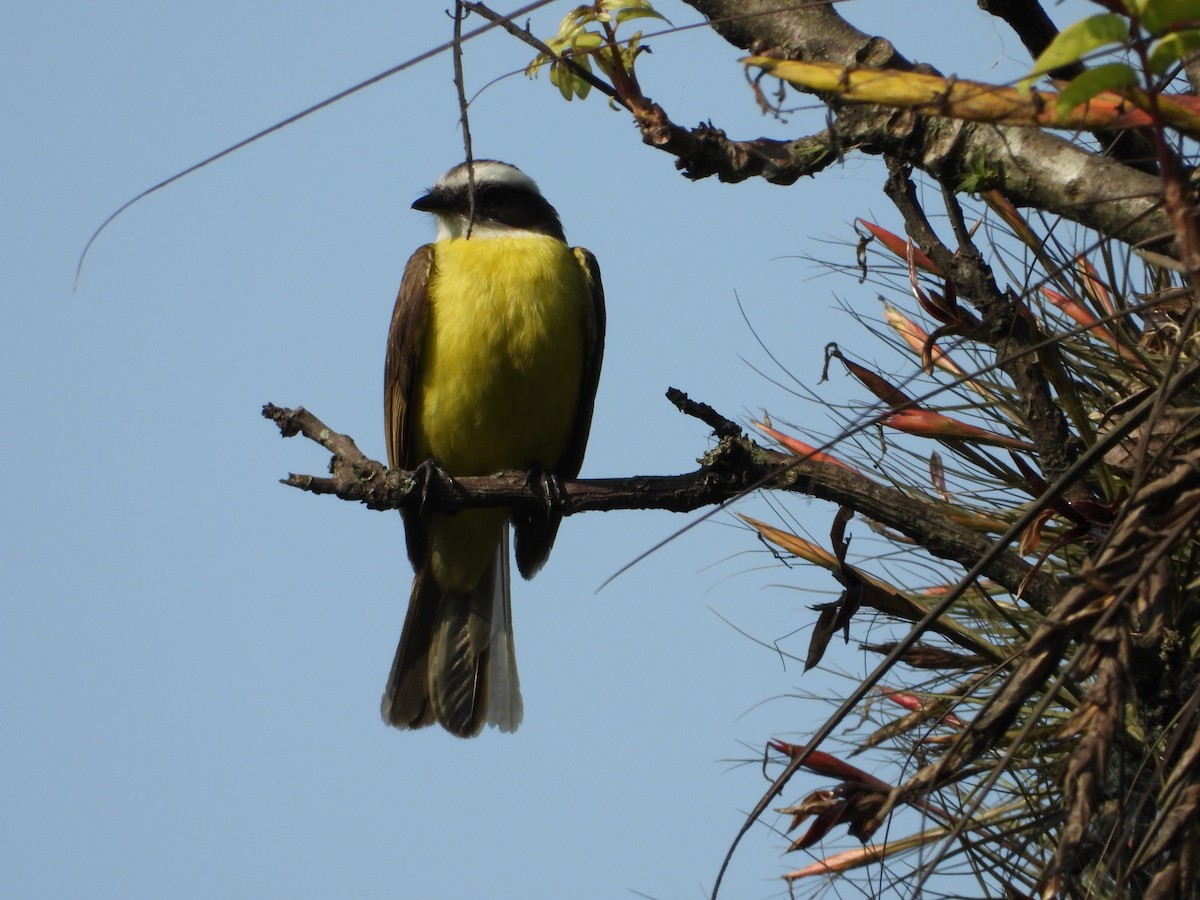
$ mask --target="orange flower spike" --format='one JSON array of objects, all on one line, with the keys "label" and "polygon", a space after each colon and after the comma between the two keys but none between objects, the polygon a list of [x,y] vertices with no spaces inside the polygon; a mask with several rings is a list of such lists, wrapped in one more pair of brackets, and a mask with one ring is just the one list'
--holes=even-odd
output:
[{"label": "orange flower spike", "polygon": [[891,840],[884,844],[864,844],[860,847],[833,854],[797,870],[784,874],[783,878],[789,882],[807,877],[835,874],[924,847],[930,846],[946,837],[947,828],[934,828],[901,838]]},{"label": "orange flower spike", "polygon": [[940,276],[941,271],[929,256],[915,246],[906,238],[902,238],[894,233],[861,218],[855,220],[871,233],[886,248],[901,260],[908,264],[911,255],[912,264],[930,274]]},{"label": "orange flower spike", "polygon": [[[939,598],[943,597],[952,590],[957,590],[958,584],[944,583],[946,584],[934,585],[923,588],[915,592],[917,595],[930,598]],[[980,588],[989,593],[994,593],[997,588],[994,582],[982,578],[978,583]]]},{"label": "orange flower spike", "polygon": [[[891,791],[891,785],[857,767],[844,762],[831,754],[818,750],[814,750],[807,755],[802,766],[810,771],[846,782],[859,782],[880,790]],[[769,742],[771,748],[794,759],[801,755],[806,749],[805,745],[792,744],[776,739]]]},{"label": "orange flower spike", "polygon": [[[885,698],[898,705],[913,712],[918,712],[924,710],[927,704],[925,700],[913,694],[893,690],[881,685],[877,688]],[[948,713],[939,718],[940,722],[959,728],[963,727],[963,721],[952,714]]]},{"label": "orange flower spike", "polygon": [[1033,446],[1019,439],[994,433],[929,410],[909,408],[886,414],[879,419],[881,423],[897,430],[918,436],[946,440],[963,440],[975,443],[1021,450],[1032,450]]},{"label": "orange flower spike", "polygon": [[993,189],[982,193],[983,199],[992,210],[997,213],[1019,239],[1032,249],[1039,250],[1043,243],[1011,201],[998,191]]},{"label": "orange flower spike", "polygon": [[910,693],[893,690],[883,685],[879,685],[878,689],[882,696],[894,703],[902,707],[911,711],[918,711],[922,709],[924,705],[924,701]]},{"label": "orange flower spike", "polygon": [[1084,326],[1098,338],[1114,349],[1118,349],[1118,342],[1114,335],[1088,310],[1080,304],[1068,297],[1047,287],[1042,287],[1042,292],[1051,303],[1080,325]]},{"label": "orange flower spike", "polygon": [[1080,256],[1077,260],[1081,279],[1088,294],[1096,303],[1099,308],[1109,315],[1114,315],[1116,311],[1111,294],[1100,278],[1099,273],[1086,257]]},{"label": "orange flower spike", "polygon": [[909,406],[913,403],[913,399],[885,379],[862,366],[843,357],[841,360],[853,376],[857,379],[878,398],[894,408]]},{"label": "orange flower spike", "polygon": [[923,368],[928,372],[932,363],[957,378],[965,375],[964,371],[953,362],[945,352],[930,342],[930,335],[916,323],[889,304],[885,304],[885,316],[888,323],[897,333],[921,358]]},{"label": "orange flower spike", "polygon": [[791,881],[813,876],[834,874],[842,872],[874,862],[885,854],[885,848],[873,845],[865,845],[861,847],[841,852],[812,863],[805,867],[788,873],[782,877],[786,880]]},{"label": "orange flower spike", "polygon": [[841,564],[833,554],[816,544],[748,516],[738,516],[757,531],[764,539],[801,559],[836,572],[840,570]]},{"label": "orange flower spike", "polygon": [[858,470],[834,456],[824,452],[796,438],[781,432],[764,423],[753,420],[752,425],[799,457],[813,461],[835,465],[857,474],[861,474]]}]

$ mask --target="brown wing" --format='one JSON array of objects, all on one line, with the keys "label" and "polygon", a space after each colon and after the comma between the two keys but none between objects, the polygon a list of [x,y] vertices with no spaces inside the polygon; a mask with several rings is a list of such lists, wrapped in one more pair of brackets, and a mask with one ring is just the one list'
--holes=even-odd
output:
[{"label": "brown wing", "polygon": [[576,417],[571,434],[562,458],[554,472],[565,478],[575,478],[581,469],[589,434],[602,363],[606,323],[604,294],[598,262],[592,253],[581,247],[574,247],[573,252],[588,277],[591,294],[591,303],[585,314],[585,365]]},{"label": "brown wing", "polygon": [[[590,430],[595,398],[601,369],[606,322],[604,295],[598,263],[595,257],[585,249],[577,247],[572,251],[588,278],[591,302],[585,312],[585,348],[584,369],[576,415],[563,455],[552,472],[562,478],[574,478],[580,472]],[[518,569],[524,578],[531,578],[548,559],[562,517],[525,511],[515,512],[512,517],[515,536],[515,555]]]},{"label": "brown wing", "polygon": [[[385,433],[389,467],[411,469],[423,461],[414,458],[413,423],[415,392],[418,379],[427,308],[427,289],[434,256],[433,244],[421,246],[412,256],[405,269],[393,312],[386,349],[384,392],[384,411]],[[415,568],[419,566],[424,556],[425,530],[415,513],[404,511],[408,555]]]}]

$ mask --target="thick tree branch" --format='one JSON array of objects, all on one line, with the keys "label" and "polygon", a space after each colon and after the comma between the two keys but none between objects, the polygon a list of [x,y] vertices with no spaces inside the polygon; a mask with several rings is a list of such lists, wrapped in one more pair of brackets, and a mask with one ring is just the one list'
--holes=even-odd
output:
[{"label": "thick tree branch", "polygon": [[[970,185],[972,190],[1000,189],[1015,205],[1037,207],[1129,243],[1148,240],[1171,229],[1160,207],[1159,179],[1085,150],[1040,129],[974,124],[863,105],[841,105],[829,100],[836,114],[835,143],[842,149],[890,155],[918,167],[946,185]],[[713,23],[714,29],[733,45],[752,51],[790,59],[831,62],[840,65],[910,70],[916,68],[883,38],[868,36],[849,25],[830,4],[818,3],[780,10],[779,0],[686,0]],[[689,161],[681,156],[682,167],[692,170]],[[670,150],[670,144],[647,141]]]},{"label": "thick tree branch", "polygon": [[[755,176],[785,186],[823,169],[850,150],[893,156],[926,172],[942,183],[975,191],[997,189],[1017,205],[1045,210],[1131,244],[1155,241],[1171,229],[1160,207],[1159,179],[1038,129],[965,122],[875,106],[839,103],[835,98],[824,98],[837,117],[834,128],[790,141],[768,139],[734,140],[710,123],[690,129],[676,125],[662,107],[640,94],[628,98],[581,69],[578,73],[631,111],[647,144],[674,155],[677,167],[690,179],[716,176],[723,182],[739,182]],[[848,67],[916,69],[886,38],[868,36],[849,25],[829,3],[800,4],[780,9],[779,0],[686,0],[712,22],[715,30],[737,47],[786,59],[825,61]],[[545,54],[553,51],[527,31],[479,3],[469,3],[468,8],[495,21],[504,21],[509,31]]]},{"label": "thick tree branch", "polygon": [[[564,515],[588,511],[655,508],[682,513],[731,502],[760,487],[797,492],[846,507],[908,537],[934,555],[969,568],[988,552],[992,538],[954,523],[935,506],[834,464],[798,458],[767,449],[742,435],[739,428],[707,407],[689,400],[682,392],[672,391],[671,400],[686,414],[697,415],[720,434],[718,444],[703,457],[699,469],[682,475],[575,480],[565,481],[558,507]],[[262,415],[276,423],[284,437],[301,434],[331,451],[330,477],[293,474],[282,482],[312,493],[329,494],[383,511],[414,506],[445,512],[482,507],[543,506],[547,499],[532,489],[526,472],[444,479],[434,473],[391,470],[362,454],[350,437],[334,432],[305,409],[284,409],[267,404]],[[1061,592],[1057,584],[1013,553],[1005,551],[983,573],[1039,610],[1050,609]]]}]

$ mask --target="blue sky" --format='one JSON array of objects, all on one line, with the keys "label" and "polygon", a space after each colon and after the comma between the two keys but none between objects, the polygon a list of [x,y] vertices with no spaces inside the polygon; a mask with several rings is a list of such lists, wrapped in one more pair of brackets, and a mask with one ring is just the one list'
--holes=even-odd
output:
[{"label": "blue sky", "polygon": [[[3,311],[0,339],[4,472],[0,673],[3,685],[0,868],[11,896],[651,897],[706,897],[722,854],[766,784],[755,760],[767,738],[804,739],[829,707],[799,695],[839,696],[846,681],[800,668],[738,632],[803,655],[813,603],[827,599],[827,577],[778,563],[727,513],[694,528],[596,593],[609,575],[692,518],[634,511],[568,519],[548,567],[533,581],[514,585],[516,639],[527,717],[517,734],[461,742],[436,729],[404,734],[382,725],[377,708],[411,585],[399,518],[278,485],[287,472],[322,472],[327,460],[314,444],[281,438],[258,414],[263,402],[305,406],[382,458],[382,347],[396,288],[408,253],[432,236],[432,224],[408,205],[462,154],[448,55],[429,61],[241,151],[129,209],[97,240],[73,293],[74,264],[92,229],[129,197],[228,144],[449,38],[445,4],[352,3],[27,4],[7,16],[0,79]],[[743,421],[766,411],[827,433],[831,419],[760,375],[780,376],[738,310],[805,387],[838,402],[855,393],[841,376],[820,387],[821,347],[833,339],[871,358],[878,348],[837,305],[879,314],[873,288],[824,274],[805,254],[853,263],[851,220],[861,214],[891,224],[878,160],[860,158],[791,188],[687,182],[599,97],[567,104],[547,82],[516,75],[490,86],[471,107],[476,153],[517,163],[560,210],[569,238],[599,256],[608,296],[609,339],[585,476],[688,472],[710,438],[662,398],[671,385]],[[655,39],[639,70],[644,89],[682,125],[709,119],[736,137],[791,136],[820,130],[824,114],[805,105],[784,124],[760,117],[732,48],[702,29]],[[902,51],[967,78],[1013,77],[1021,47],[968,2],[923,3],[943,38],[883,2],[848,4],[849,18],[895,37]],[[778,875],[805,862],[763,825],[746,838],[728,876],[728,897],[783,896]],[[465,70],[474,89],[525,65],[531,51],[495,33],[469,46]],[[834,511],[793,498],[787,514],[823,540]],[[550,35],[569,3],[533,17],[535,30]],[[830,657],[851,675],[866,665],[853,646]],[[659,8],[679,26],[697,21],[689,7],[664,1]],[[737,509],[778,521],[779,513],[754,498]],[[790,795],[822,784],[810,775]]]}]

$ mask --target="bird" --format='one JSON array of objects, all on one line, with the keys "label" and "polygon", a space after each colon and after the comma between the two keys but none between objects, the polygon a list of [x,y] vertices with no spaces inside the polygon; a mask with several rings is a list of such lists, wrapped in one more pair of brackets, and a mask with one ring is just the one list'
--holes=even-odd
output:
[{"label": "bird", "polygon": [[389,328],[385,365],[385,432],[389,467],[413,470],[431,464],[452,476],[487,475],[510,469],[525,470],[547,499],[543,507],[471,509],[451,516],[419,508],[402,510],[407,553],[415,573],[407,613],[381,705],[384,722],[405,730],[437,723],[457,737],[475,737],[486,723],[511,733],[524,718],[511,620],[509,530],[519,574],[530,579],[547,560],[562,518],[551,499],[560,481],[579,475],[589,434],[603,355],[606,315],[600,268],[590,251],[568,245],[558,214],[529,176],[510,163],[480,159],[454,166],[411,206],[435,218],[436,240],[417,249],[406,264]]}]

